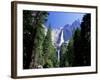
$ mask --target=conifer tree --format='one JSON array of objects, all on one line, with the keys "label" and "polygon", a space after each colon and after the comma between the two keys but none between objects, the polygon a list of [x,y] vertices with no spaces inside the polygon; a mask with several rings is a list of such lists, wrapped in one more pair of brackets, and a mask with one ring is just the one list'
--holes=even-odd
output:
[{"label": "conifer tree", "polygon": [[32,39],[33,43],[32,52],[30,66],[28,67],[33,68],[38,68],[39,65],[42,65],[43,61],[41,60],[43,59],[42,56],[43,46],[42,46],[44,39],[45,35],[44,31],[45,33],[43,26],[42,25],[46,20],[46,16],[47,18],[48,13],[44,11],[37,11],[34,13],[35,17],[34,15],[33,26],[33,30]]},{"label": "conifer tree", "polygon": [[61,54],[60,59],[60,67],[66,67],[73,66],[74,57],[73,46],[73,39],[71,39],[66,43],[64,43],[62,44],[60,54]]},{"label": "conifer tree", "polygon": [[73,46],[74,58],[74,62],[73,66],[81,66],[82,64],[82,56],[81,49],[82,51],[81,42],[81,38],[80,33],[81,33],[79,28],[77,28],[74,33],[73,38]]},{"label": "conifer tree", "polygon": [[65,67],[66,58],[65,55],[67,51],[67,46],[64,42],[61,46],[60,51],[60,67]]},{"label": "conifer tree", "polygon": [[[55,55],[56,54],[54,46],[52,44],[51,34],[51,30],[50,26],[49,26],[46,36],[44,40],[43,47],[43,52],[44,64],[43,63],[44,68],[53,67],[55,65],[53,63]],[[56,59],[55,58],[55,60],[56,60]]]},{"label": "conifer tree", "polygon": [[73,41],[74,39],[73,47],[74,45],[74,54],[75,56],[74,61],[74,65],[72,66],[87,66],[91,65],[91,33],[90,35],[91,29],[91,15],[89,14],[87,14],[85,15],[84,16],[80,27],[82,28],[79,30],[77,29],[74,34]]},{"label": "conifer tree", "polygon": [[23,11],[23,67],[24,69],[28,69],[29,68],[29,64],[31,60],[32,50],[32,34],[33,30],[32,21],[33,20],[32,11],[24,10]]},{"label": "conifer tree", "polygon": [[66,55],[66,59],[67,63],[65,63],[65,66],[69,66],[67,67],[72,66],[73,66],[74,58],[74,53],[73,49],[74,51],[73,44],[73,38],[71,38],[69,42],[68,42],[66,54],[65,57]]},{"label": "conifer tree", "polygon": [[83,20],[81,24],[81,38],[82,50],[83,62],[83,66],[87,66],[91,65],[91,15],[90,14],[86,14],[85,16],[84,14]]}]

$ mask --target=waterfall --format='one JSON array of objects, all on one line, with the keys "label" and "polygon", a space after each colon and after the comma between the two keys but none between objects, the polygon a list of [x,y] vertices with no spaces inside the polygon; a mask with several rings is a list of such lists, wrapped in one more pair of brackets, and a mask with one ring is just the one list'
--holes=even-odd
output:
[{"label": "waterfall", "polygon": [[63,34],[63,30],[61,30],[61,37],[60,41],[59,46],[60,47],[64,41]]},{"label": "waterfall", "polygon": [[60,40],[57,47],[57,54],[58,62],[60,62],[60,48],[62,44],[63,42],[64,44],[63,32],[63,30],[61,30],[60,35]]},{"label": "waterfall", "polygon": [[60,50],[61,49],[57,50],[57,51],[58,63],[60,60]]}]

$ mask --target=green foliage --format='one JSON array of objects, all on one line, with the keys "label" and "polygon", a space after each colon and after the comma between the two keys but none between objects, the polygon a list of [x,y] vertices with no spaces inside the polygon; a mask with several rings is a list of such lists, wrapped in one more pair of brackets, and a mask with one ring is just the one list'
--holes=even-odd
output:
[{"label": "green foliage", "polygon": [[53,67],[52,61],[49,59],[47,59],[47,60],[43,66],[45,68],[49,68]]},{"label": "green foliage", "polygon": [[42,47],[43,49],[42,44],[45,36],[44,32],[44,28],[40,25],[37,25],[36,37],[35,35],[34,40],[34,45],[35,49],[34,50],[37,57],[35,57],[35,63],[39,65],[41,64],[42,55],[41,57],[42,53]]},{"label": "green foliage", "polygon": [[[70,39],[70,40],[67,47],[68,50],[66,51],[67,55],[66,53],[66,59],[68,62],[67,61],[68,65],[68,66],[72,66],[73,64],[74,58],[73,45],[73,39]],[[66,64],[66,66],[67,66],[67,65]]]},{"label": "green foliage", "polygon": [[33,28],[32,27],[32,21],[34,18],[32,15],[32,11],[24,10],[23,13],[23,27],[24,33],[27,31],[31,33],[32,33]]},{"label": "green foliage", "polygon": [[81,39],[80,32],[81,34],[80,29],[77,28],[74,33],[73,38],[73,46],[74,56],[75,54],[74,58],[74,62],[73,66],[81,66],[83,64],[81,63],[82,59],[81,61],[82,57],[81,50],[82,50],[81,43]]},{"label": "green foliage", "polygon": [[83,20],[81,24],[81,30],[77,29],[74,34],[73,40],[74,40],[73,46],[74,48],[74,62],[73,66],[89,66],[91,63],[91,58],[90,49],[91,43],[90,36],[91,38],[90,32],[91,28],[90,30],[91,26],[90,23],[91,25],[91,20],[90,22],[91,19],[90,14],[86,14],[85,16],[84,14]]},{"label": "green foliage", "polygon": [[23,62],[24,60],[23,64],[24,63],[23,67],[25,68],[29,68],[30,65],[30,68],[37,67],[37,65],[42,64],[42,56],[41,56],[43,52],[42,44],[45,36],[44,31],[44,27],[43,29],[42,25],[46,20],[46,18],[48,14],[47,12],[36,11],[32,11],[24,10],[23,13],[23,38],[24,36],[23,42],[24,50],[23,55],[24,53],[23,60],[24,58]]},{"label": "green foliage", "polygon": [[43,46],[43,50],[44,54],[43,54],[45,57],[44,56],[45,62],[49,56],[50,57],[52,45],[51,36],[51,32],[50,27],[47,32],[47,34],[44,40]]},{"label": "green foliage", "polygon": [[52,48],[51,51],[52,49],[50,60],[51,58],[52,64],[53,62],[53,67],[59,67],[59,64],[56,53],[56,50],[52,44]]},{"label": "green foliage", "polygon": [[73,49],[73,39],[70,39],[68,43],[64,43],[62,44],[60,54],[61,54],[60,63],[60,67],[68,67],[73,65],[74,56]]},{"label": "green foliage", "polygon": [[65,57],[67,49],[67,45],[63,43],[61,46],[60,53],[60,67],[65,67],[66,57]]},{"label": "green foliage", "polygon": [[43,50],[45,55],[47,56],[51,55],[48,53],[51,53],[52,44],[51,37],[51,29],[49,28],[47,32],[47,34],[44,40],[43,47],[44,47]]},{"label": "green foliage", "polygon": [[33,30],[32,26],[32,22],[33,16],[32,15],[32,11],[28,11],[24,10],[23,13],[23,67],[24,69],[28,69],[29,68],[29,64],[31,60],[32,50],[32,30]]},{"label": "green foliage", "polygon": [[51,34],[51,28],[49,26],[49,30],[48,28],[47,34],[44,40],[43,47],[43,56],[44,62],[43,66],[46,67],[53,67],[57,64],[53,64],[55,63],[54,60],[56,60],[55,52],[56,53],[54,46],[52,45]]},{"label": "green foliage", "polygon": [[83,65],[87,65],[87,66],[91,65],[91,32],[90,34],[91,30],[91,15],[90,14],[86,14],[85,16],[84,14],[83,21],[81,24],[81,37],[82,49],[83,63]]}]

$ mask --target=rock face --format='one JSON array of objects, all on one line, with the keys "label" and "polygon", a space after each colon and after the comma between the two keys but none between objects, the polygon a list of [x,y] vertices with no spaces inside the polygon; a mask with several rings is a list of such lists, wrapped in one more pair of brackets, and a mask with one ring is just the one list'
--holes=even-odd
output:
[{"label": "rock face", "polygon": [[55,46],[57,54],[58,62],[60,61],[60,48],[62,44],[63,43],[68,44],[69,40],[72,36],[75,29],[80,28],[80,24],[79,20],[75,20],[77,21],[74,21],[71,25],[67,24],[65,26],[58,29],[53,29],[52,32],[52,41],[54,46]]},{"label": "rock face", "polygon": [[61,46],[62,43],[66,43],[72,36],[74,30],[78,28],[80,28],[80,22],[81,21],[77,20],[75,21],[71,24],[72,25],[66,24],[66,25],[62,27],[57,29],[53,29],[52,32],[52,41],[55,47],[60,46]]}]

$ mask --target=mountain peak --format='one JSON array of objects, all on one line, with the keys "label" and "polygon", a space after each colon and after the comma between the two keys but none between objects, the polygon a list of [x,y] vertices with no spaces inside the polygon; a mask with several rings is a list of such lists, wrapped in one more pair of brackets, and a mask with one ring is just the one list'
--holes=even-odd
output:
[{"label": "mountain peak", "polygon": [[[73,30],[74,30],[80,27],[80,20],[79,19],[75,20],[72,24],[66,24],[65,26],[61,27],[54,29],[56,28],[52,29],[52,35],[51,33],[52,37],[52,42],[55,47],[61,46],[61,44],[68,41],[72,36]],[[46,32],[47,32],[47,28],[48,27],[44,26]]]}]

